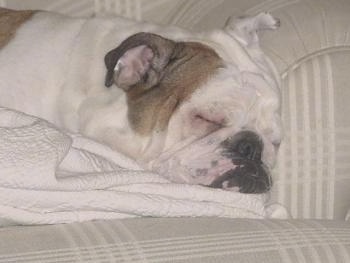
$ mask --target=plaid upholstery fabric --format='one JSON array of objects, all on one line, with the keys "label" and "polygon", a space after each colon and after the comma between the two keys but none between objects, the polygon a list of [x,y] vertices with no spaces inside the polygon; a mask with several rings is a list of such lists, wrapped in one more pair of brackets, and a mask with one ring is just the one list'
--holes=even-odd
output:
[{"label": "plaid upholstery fabric", "polygon": [[282,262],[328,263],[332,262],[343,263],[350,262],[350,224],[342,221],[321,221],[295,220],[289,221],[225,219],[198,218],[184,219],[165,219],[144,218],[123,220],[89,222],[76,224],[45,226],[17,227],[0,229],[0,262],[100,262],[180,262],[197,263],[216,262],[273,263]]},{"label": "plaid upholstery fabric", "polygon": [[346,160],[349,156],[349,118],[343,113],[348,112],[349,105],[344,98],[350,98],[350,94],[344,81],[348,78],[348,73],[344,66],[350,64],[350,52],[342,50],[333,49],[307,58],[291,71],[285,74],[283,99],[284,106],[283,111],[285,130],[285,140],[281,148],[278,164],[275,175],[275,198],[289,207],[293,216],[300,218],[344,218],[350,203],[350,196],[346,189],[350,188],[349,166]]}]

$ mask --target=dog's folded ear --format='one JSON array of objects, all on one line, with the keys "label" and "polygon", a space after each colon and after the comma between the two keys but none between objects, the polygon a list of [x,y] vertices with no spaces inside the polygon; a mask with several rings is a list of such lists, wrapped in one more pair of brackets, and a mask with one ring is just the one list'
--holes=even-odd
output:
[{"label": "dog's folded ear", "polygon": [[249,16],[236,18],[232,17],[229,18],[226,23],[225,30],[228,34],[232,36],[245,46],[258,45],[259,41],[258,32],[264,30],[275,29],[280,26],[280,20],[274,17],[268,13],[260,13],[254,16]]},{"label": "dog's folded ear", "polygon": [[135,84],[142,82],[144,88],[147,89],[157,84],[162,74],[162,70],[167,64],[175,46],[175,42],[155,34],[142,32],[131,36],[125,40],[116,48],[108,52],[105,57],[105,63],[107,70],[105,81],[105,86],[110,88],[114,83],[120,88],[127,90]]}]

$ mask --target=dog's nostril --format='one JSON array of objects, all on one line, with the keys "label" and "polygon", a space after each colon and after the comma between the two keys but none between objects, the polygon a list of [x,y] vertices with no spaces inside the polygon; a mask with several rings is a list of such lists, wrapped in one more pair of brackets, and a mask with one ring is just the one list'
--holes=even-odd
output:
[{"label": "dog's nostril", "polygon": [[251,159],[255,159],[254,154],[255,156],[256,150],[256,144],[255,146],[252,142],[243,140],[244,141],[239,142],[238,145],[237,149],[239,154],[244,158]]},{"label": "dog's nostril", "polygon": [[224,155],[234,160],[237,159],[246,159],[251,160],[260,161],[263,149],[263,144],[261,138],[255,133],[251,131],[241,131],[230,138],[224,141],[222,144],[224,148]]}]

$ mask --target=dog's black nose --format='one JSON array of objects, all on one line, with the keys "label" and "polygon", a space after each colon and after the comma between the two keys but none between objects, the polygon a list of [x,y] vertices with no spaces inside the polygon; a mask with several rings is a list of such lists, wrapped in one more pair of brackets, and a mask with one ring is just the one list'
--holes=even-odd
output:
[{"label": "dog's black nose", "polygon": [[233,137],[229,138],[222,143],[224,150],[223,154],[228,157],[234,160],[239,159],[245,159],[259,162],[261,159],[263,148],[263,143],[259,135],[251,131],[242,131],[234,135]]},{"label": "dog's black nose", "polygon": [[251,131],[241,131],[233,136],[233,137],[226,140],[222,143],[223,151],[224,156],[231,159],[236,168],[226,172],[211,183],[210,187],[217,188],[229,188],[238,187],[240,192],[245,193],[263,193],[268,191],[271,186],[271,179],[268,173],[268,169],[263,163],[261,159],[263,150],[263,143],[259,135]]}]

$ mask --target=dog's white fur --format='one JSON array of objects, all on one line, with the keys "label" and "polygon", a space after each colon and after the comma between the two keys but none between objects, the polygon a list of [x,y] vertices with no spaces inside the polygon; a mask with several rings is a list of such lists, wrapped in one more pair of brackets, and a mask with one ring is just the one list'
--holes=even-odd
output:
[{"label": "dog's white fur", "polygon": [[[264,146],[263,160],[267,165],[272,166],[276,156],[275,147],[281,140],[279,78],[274,67],[261,51],[258,43],[257,30],[275,28],[277,23],[269,14],[263,14],[228,23],[225,29],[199,33],[190,32],[174,27],[161,27],[151,24],[139,23],[121,18],[97,18],[89,19],[67,18],[63,16],[46,12],[39,12],[19,28],[14,38],[0,50],[0,105],[18,110],[44,118],[71,132],[79,132],[96,139],[138,160],[145,165],[181,182],[208,184],[220,173],[232,166],[231,162],[223,160],[218,151],[218,146],[221,141],[243,129],[249,129],[256,132],[263,138]],[[103,60],[107,52],[131,35],[141,31],[155,33],[176,41],[197,41],[209,46],[217,52],[226,65],[193,93],[191,97],[172,114],[167,129],[154,131],[146,136],[136,133],[130,125],[127,114],[128,108],[126,96],[123,90],[113,87],[108,89],[103,86],[106,69]],[[196,123],[191,117],[197,110],[207,118],[220,121],[222,128],[210,134],[200,123]],[[196,178],[193,171],[207,166],[210,160],[222,161],[221,171],[213,171],[205,177]]]}]

